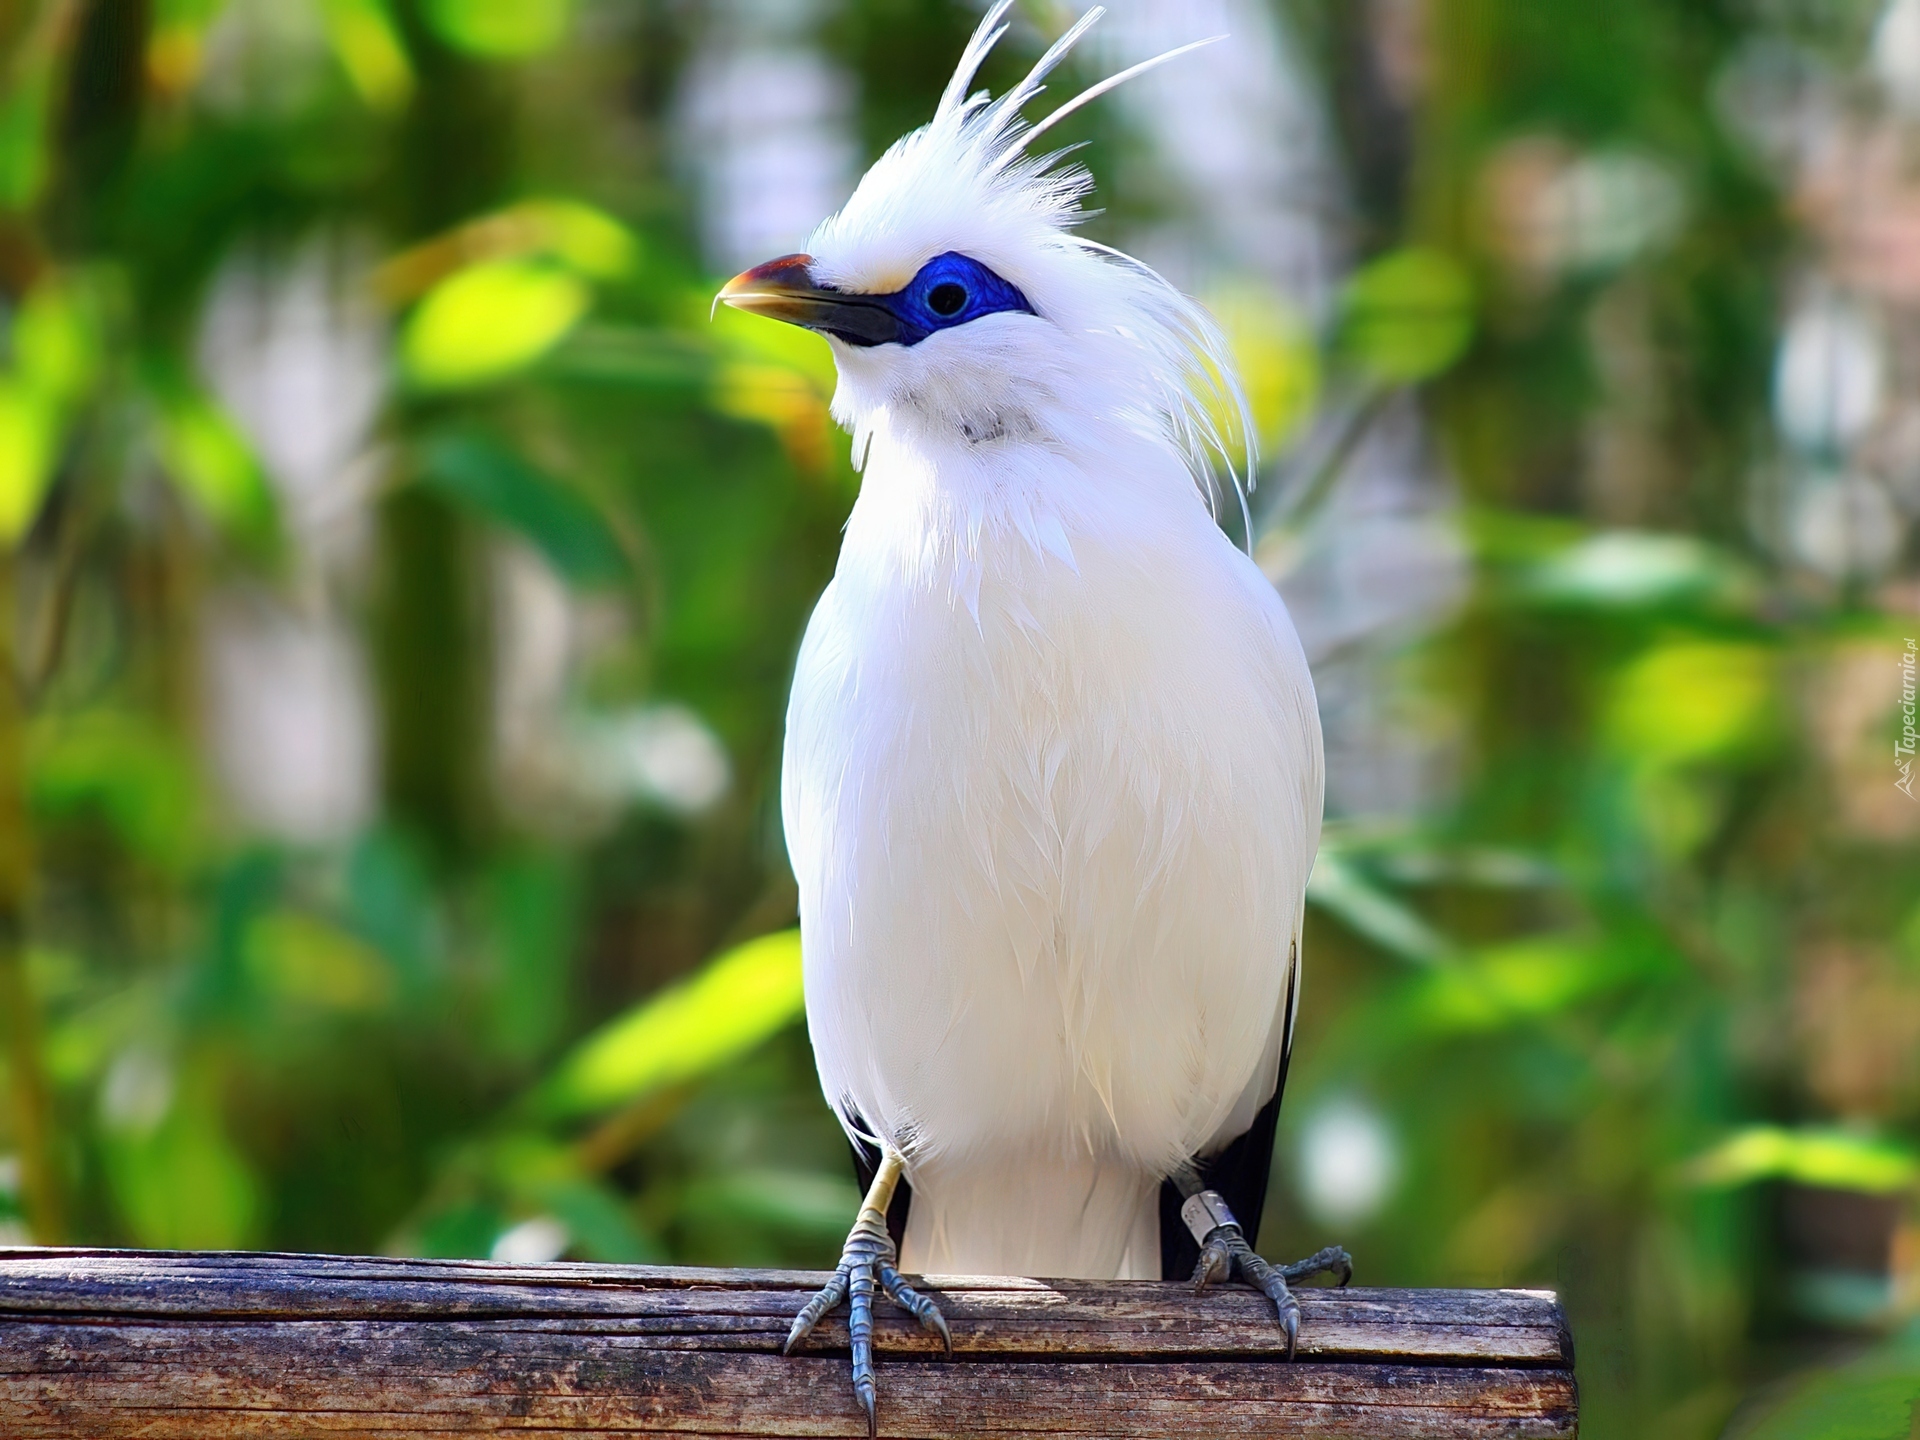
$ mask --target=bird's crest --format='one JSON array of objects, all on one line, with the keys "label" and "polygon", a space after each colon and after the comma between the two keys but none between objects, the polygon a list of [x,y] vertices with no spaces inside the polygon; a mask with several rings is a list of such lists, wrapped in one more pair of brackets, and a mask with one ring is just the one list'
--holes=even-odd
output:
[{"label": "bird's crest", "polygon": [[1091,86],[1034,123],[1020,113],[1045,90],[1045,81],[1105,11],[1092,7],[1051,45],[1022,80],[998,98],[970,88],[987,56],[1006,33],[1012,0],[997,0],[970,38],[930,122],[896,143],[875,162],[843,209],[820,226],[807,246],[823,281],[846,290],[881,293],[898,289],[932,256],[955,250],[977,259],[1021,288],[1040,314],[1070,332],[1114,341],[1102,358],[1102,370],[1127,392],[1125,403],[1179,446],[1204,494],[1213,501],[1216,466],[1224,467],[1245,512],[1244,483],[1254,468],[1253,428],[1225,338],[1206,311],[1144,263],[1076,233],[1093,178],[1069,158],[1076,146],[1034,155],[1031,144],[1069,115],[1124,82],[1222,37],[1196,41],[1141,62]]}]

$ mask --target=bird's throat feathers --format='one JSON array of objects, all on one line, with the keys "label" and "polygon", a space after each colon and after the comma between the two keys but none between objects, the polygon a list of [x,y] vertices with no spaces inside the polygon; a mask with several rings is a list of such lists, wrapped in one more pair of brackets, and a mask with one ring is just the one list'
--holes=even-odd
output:
[{"label": "bird's throat feathers", "polygon": [[[861,492],[848,525],[837,574],[840,584],[935,595],[981,624],[984,606],[1020,628],[1042,623],[1025,609],[1045,571],[1079,573],[1082,547],[1127,552],[1140,566],[1166,562],[1192,545],[1223,544],[1180,452],[1143,417],[1109,417],[1102,423],[1071,407],[1050,404],[1031,388],[1004,394],[987,391],[958,398],[958,410],[945,410],[953,395],[884,406],[866,413],[856,446],[867,459]],[[958,428],[949,421],[950,413],[968,417]]]}]

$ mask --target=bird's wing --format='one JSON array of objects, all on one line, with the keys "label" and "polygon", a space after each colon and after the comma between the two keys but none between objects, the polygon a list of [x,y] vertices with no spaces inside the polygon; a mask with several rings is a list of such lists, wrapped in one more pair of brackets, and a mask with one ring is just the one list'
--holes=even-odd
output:
[{"label": "bird's wing", "polygon": [[[1294,1020],[1297,1013],[1300,973],[1298,942],[1291,952],[1286,999],[1276,1023],[1277,1061],[1271,1092],[1261,1101],[1249,1127],[1212,1155],[1197,1158],[1196,1164],[1204,1187],[1220,1193],[1239,1222],[1250,1244],[1256,1244],[1271,1172],[1278,1118],[1290,1062]],[[1185,1281],[1192,1276],[1199,1258],[1199,1245],[1179,1213],[1184,1198],[1175,1180],[1163,1181],[1159,1195],[1162,1279]],[[1267,1078],[1264,1072],[1253,1083],[1264,1090]]]},{"label": "bird's wing", "polygon": [[[1279,663],[1296,671],[1308,710],[1306,759],[1312,808],[1307,836],[1290,883],[1297,884],[1300,910],[1295,914],[1284,999],[1275,1017],[1267,1057],[1207,1151],[1195,1158],[1203,1184],[1221,1194],[1239,1221],[1250,1244],[1256,1244],[1270,1176],[1278,1116],[1286,1082],[1301,991],[1305,885],[1318,844],[1320,806],[1324,788],[1324,760],[1313,693],[1304,657],[1283,600],[1250,561],[1243,565],[1235,558],[1249,593],[1272,627]],[[1175,1182],[1166,1181],[1160,1195],[1163,1277],[1182,1280],[1191,1277],[1200,1249],[1179,1214],[1182,1196]]]}]

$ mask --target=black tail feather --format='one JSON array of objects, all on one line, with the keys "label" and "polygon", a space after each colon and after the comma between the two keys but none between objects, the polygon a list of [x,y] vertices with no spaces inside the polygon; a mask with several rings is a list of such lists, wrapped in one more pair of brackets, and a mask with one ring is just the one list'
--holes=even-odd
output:
[{"label": "black tail feather", "polygon": [[[1258,1113],[1250,1129],[1214,1156],[1196,1163],[1204,1187],[1218,1192],[1226,1200],[1250,1245],[1257,1245],[1257,1237],[1270,1177],[1278,1117],[1285,1078],[1285,1059],[1275,1094]],[[1199,1260],[1200,1247],[1179,1214],[1184,1197],[1175,1181],[1163,1181],[1159,1195],[1162,1279],[1184,1281],[1190,1279]]]}]

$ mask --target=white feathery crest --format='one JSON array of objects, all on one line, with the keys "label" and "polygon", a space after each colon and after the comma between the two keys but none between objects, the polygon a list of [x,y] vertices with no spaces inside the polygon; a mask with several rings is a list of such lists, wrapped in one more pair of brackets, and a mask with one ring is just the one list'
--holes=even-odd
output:
[{"label": "white feathery crest", "polygon": [[1019,84],[989,106],[983,119],[996,131],[1007,135],[1010,146],[1020,139],[1016,126],[1019,112],[1045,89],[1044,80],[1066,57],[1075,45],[1105,14],[1104,7],[1094,6],[1089,9],[1050,46]]},{"label": "white feathery crest", "polygon": [[1188,43],[1140,62],[1090,87],[1052,112],[1025,132],[1019,139],[1023,148],[1058,122],[1082,107],[1128,81],[1186,54],[1225,39],[1225,35],[1217,35]]},{"label": "white feathery crest", "polygon": [[1012,0],[997,0],[966,45],[930,123],[896,142],[874,163],[844,208],[819,227],[807,246],[820,278],[843,289],[873,293],[896,291],[930,258],[952,250],[971,256],[1019,287],[1040,315],[1098,352],[1081,371],[1087,385],[1101,387],[1109,408],[1157,432],[1181,451],[1190,475],[1210,505],[1217,505],[1216,473],[1224,468],[1244,514],[1256,460],[1252,422],[1227,342],[1210,314],[1144,263],[1076,233],[1093,180],[1084,167],[1067,159],[1077,145],[1034,157],[1027,147],[1061,120],[1125,82],[1221,37],[1188,43],[1098,82],[1032,124],[1019,114],[1104,12],[1093,6],[1051,45],[1022,80],[998,99],[968,91],[984,61],[1007,30]]},{"label": "white feathery crest", "polygon": [[936,116],[943,116],[959,110],[967,97],[967,90],[987,56],[1010,27],[1003,21],[1014,0],[998,0],[987,13],[965,47],[948,84],[936,109]]}]

